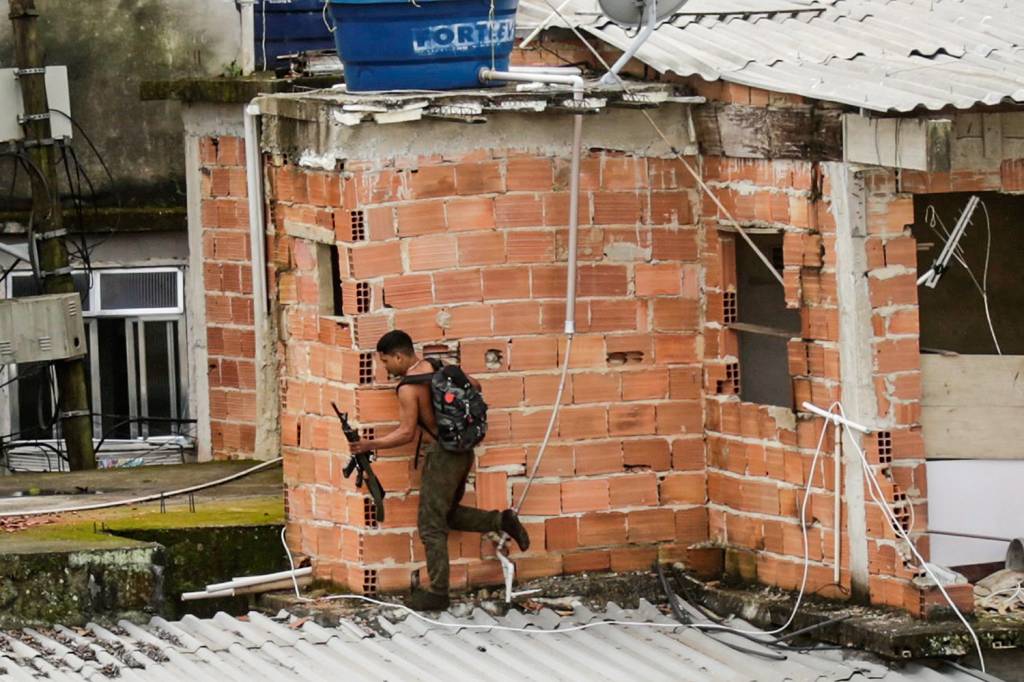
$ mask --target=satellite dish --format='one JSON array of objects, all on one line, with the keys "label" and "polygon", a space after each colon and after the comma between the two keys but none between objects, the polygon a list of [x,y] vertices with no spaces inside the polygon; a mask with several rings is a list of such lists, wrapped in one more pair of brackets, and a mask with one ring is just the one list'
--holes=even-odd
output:
[{"label": "satellite dish", "polygon": [[598,82],[602,85],[612,85],[620,82],[618,73],[633,57],[642,44],[648,40],[658,24],[674,15],[689,0],[597,0],[602,13],[621,26],[642,28],[627,49],[606,74]]},{"label": "satellite dish", "polygon": [[645,20],[649,7],[655,7],[655,21],[659,23],[666,20],[676,13],[689,0],[662,0],[655,2],[651,0],[597,0],[603,14],[618,24],[633,27],[640,26]]}]

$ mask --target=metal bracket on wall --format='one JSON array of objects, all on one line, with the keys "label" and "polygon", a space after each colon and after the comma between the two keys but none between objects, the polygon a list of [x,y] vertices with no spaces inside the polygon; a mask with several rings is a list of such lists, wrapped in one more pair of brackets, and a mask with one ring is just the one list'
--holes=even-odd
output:
[{"label": "metal bracket on wall", "polygon": [[45,147],[54,146],[64,140],[57,140],[53,138],[42,138],[44,139],[28,140],[21,141],[21,145],[26,148]]},{"label": "metal bracket on wall", "polygon": [[15,77],[19,77],[23,75],[45,75],[46,71],[46,67],[34,67],[30,68],[26,68],[14,69],[14,73]]},{"label": "metal bracket on wall", "polygon": [[48,113],[28,114],[27,115],[23,114],[18,116],[18,122],[22,124],[33,121],[37,121],[48,120],[51,118],[51,114],[47,112]]},{"label": "metal bracket on wall", "polygon": [[39,232],[34,235],[37,241],[42,241],[67,236],[69,232],[64,227],[59,229],[45,232]]}]

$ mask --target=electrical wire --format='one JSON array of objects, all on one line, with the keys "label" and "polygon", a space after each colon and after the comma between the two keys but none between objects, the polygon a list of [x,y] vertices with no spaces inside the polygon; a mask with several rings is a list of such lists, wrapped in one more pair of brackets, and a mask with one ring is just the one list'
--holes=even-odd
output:
[{"label": "electrical wire", "polygon": [[[981,297],[988,326],[997,354],[1003,354],[995,331],[989,303],[988,290],[988,279],[992,242],[992,235],[990,214],[984,201],[980,199],[980,204],[984,213],[986,222],[986,248],[984,266],[981,283],[979,282],[973,270],[969,265],[962,244],[957,244],[952,255],[956,260],[966,271]],[[929,204],[925,212],[925,222],[935,235],[944,241],[949,241],[951,235],[934,206]]]},{"label": "electrical wire", "polygon": [[[681,152],[677,150],[646,109],[639,109],[641,113],[661,140],[694,179],[703,192],[709,197],[731,226],[736,230],[762,262],[780,285],[784,285],[783,278],[771,261],[756,244],[704,180],[702,176],[684,156]],[[627,94],[633,94],[632,89],[618,73],[613,73],[611,67],[603,57],[580,32],[576,25],[568,20],[550,0],[544,0],[545,4],[566,24],[577,38],[599,62],[606,71],[611,74]]]},{"label": "electrical wire", "polygon": [[163,500],[178,496],[197,492],[231,482],[270,467],[281,463],[284,459],[279,457],[264,462],[236,473],[211,481],[171,491],[163,492],[121,500],[62,508],[54,508],[43,510],[29,510],[0,512],[0,518],[35,516],[74,513],[139,504],[152,501]]},{"label": "electrical wire", "polygon": [[[976,633],[949,595],[942,583],[934,573],[917,548],[890,507],[885,501],[885,495],[862,449],[855,439],[849,439],[861,462],[869,495],[882,512],[895,533],[904,541],[920,566],[931,579],[953,611],[970,635],[976,648],[981,671],[986,672],[984,657],[980,641]],[[839,414],[846,418],[841,404],[838,404]]]},{"label": "electrical wire", "polygon": [[[971,635],[977,649],[982,673],[985,669],[980,643],[976,634],[937,579],[903,529],[891,510],[883,501],[880,486],[873,476],[868,476],[870,469],[863,452],[855,440],[850,439],[865,466],[865,477],[869,482],[869,492],[872,486],[878,489],[879,497],[875,497],[872,490],[872,497],[894,525],[894,529],[907,541],[911,551],[936,584],[942,594]],[[668,138],[646,110],[640,110],[656,133],[675,155],[699,185],[746,239],[758,254],[765,258],[754,245],[689,162],[673,146]],[[555,14],[557,14],[610,74],[611,68],[600,54],[582,35],[574,24],[568,21],[550,0],[543,0]],[[803,522],[807,498],[805,494],[804,504],[801,509],[801,524],[803,529],[805,554],[804,573],[797,602],[798,607],[803,595],[806,584],[808,564],[806,527]],[[627,93],[630,88],[617,73],[613,75]],[[779,275],[769,261],[765,261],[774,275]],[[829,411],[838,408],[842,415],[842,406],[836,402]],[[791,622],[796,613],[795,607],[786,626]],[[812,475],[818,452],[810,470]],[[819,439],[818,453],[820,453],[821,439]],[[820,438],[824,438],[824,429]]]},{"label": "electrical wire", "polygon": [[[800,516],[803,545],[803,573],[797,598],[789,616],[783,625],[773,630],[745,630],[716,623],[652,623],[608,620],[549,630],[530,627],[517,627],[460,623],[448,623],[429,618],[402,604],[387,602],[356,594],[336,594],[315,599],[303,597],[296,576],[292,576],[295,595],[298,600],[304,603],[344,600],[353,600],[401,610],[426,623],[446,628],[491,630],[537,634],[561,634],[589,629],[593,627],[614,625],[632,627],[687,628],[702,630],[729,632],[741,635],[761,636],[770,637],[787,629],[795,619],[805,595],[810,563],[808,533],[806,513],[811,491],[809,482],[805,489]],[[811,465],[808,481],[813,477],[814,470],[820,457],[828,425],[827,420],[822,429]],[[286,540],[287,526],[281,530],[281,540],[293,573],[295,569],[294,559]],[[837,402],[829,411],[835,409]]]}]

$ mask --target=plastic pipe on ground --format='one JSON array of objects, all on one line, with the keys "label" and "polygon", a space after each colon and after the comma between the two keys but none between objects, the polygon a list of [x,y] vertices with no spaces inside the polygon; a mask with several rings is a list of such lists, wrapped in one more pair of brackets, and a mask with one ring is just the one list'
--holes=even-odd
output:
[{"label": "plastic pipe on ground", "polygon": [[289,570],[268,574],[233,578],[232,580],[209,585],[205,588],[207,592],[214,592],[228,589],[244,587],[257,584],[288,579],[290,580],[292,576],[299,577],[308,576],[312,574],[312,567],[305,567],[293,570]]},{"label": "plastic pipe on ground", "polygon": [[[207,599],[224,598],[275,591],[292,589],[294,585],[292,578],[284,579],[236,588],[220,590],[214,592],[200,591],[182,593],[181,601],[191,601]],[[296,579],[299,586],[303,588],[312,582],[312,576],[305,576]]]}]

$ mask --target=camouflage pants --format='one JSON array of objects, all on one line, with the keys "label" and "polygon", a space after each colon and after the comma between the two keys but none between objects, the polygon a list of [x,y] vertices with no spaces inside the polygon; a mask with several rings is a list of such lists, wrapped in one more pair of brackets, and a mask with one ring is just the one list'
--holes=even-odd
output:
[{"label": "camouflage pants", "polygon": [[480,532],[500,531],[501,517],[499,511],[487,511],[459,505],[465,493],[466,480],[475,458],[473,451],[458,453],[445,451],[433,442],[424,447],[424,459],[420,498],[418,510],[418,528],[425,550],[431,593],[448,594],[450,571],[448,549],[448,538],[449,530]]}]

